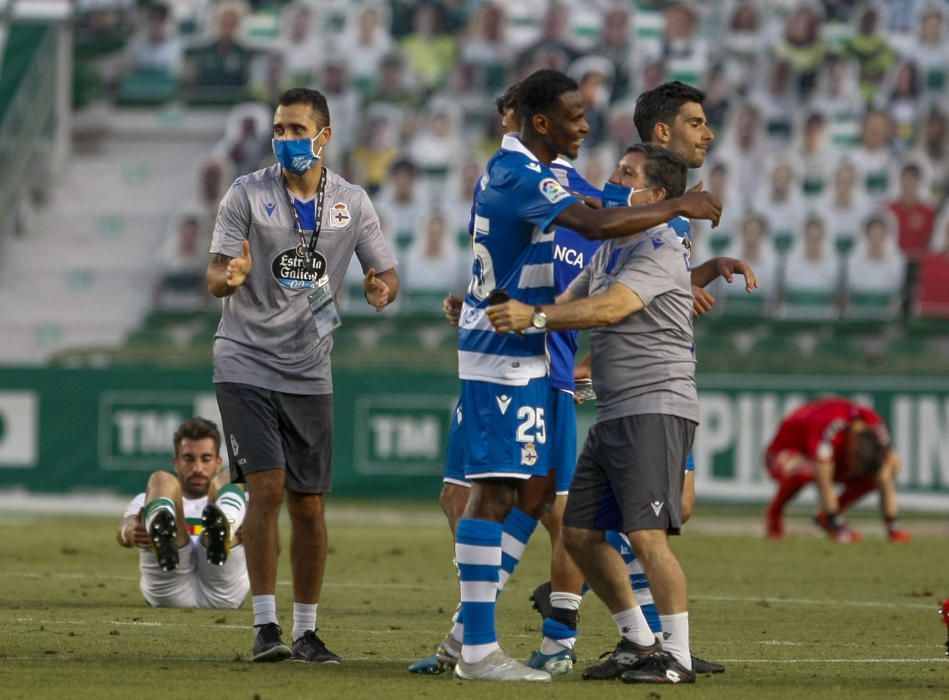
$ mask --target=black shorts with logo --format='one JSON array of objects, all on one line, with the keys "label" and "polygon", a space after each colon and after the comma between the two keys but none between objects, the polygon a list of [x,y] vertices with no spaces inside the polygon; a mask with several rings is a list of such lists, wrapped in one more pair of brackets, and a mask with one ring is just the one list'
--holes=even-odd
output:
[{"label": "black shorts with logo", "polygon": [[243,483],[247,474],[276,468],[286,470],[285,489],[304,494],[322,494],[330,491],[333,435],[332,394],[318,395],[289,394],[238,383],[217,383],[215,387],[223,425],[223,436],[228,452],[232,482]]},{"label": "black shorts with logo", "polygon": [[683,476],[696,425],[691,420],[664,414],[644,414],[622,417],[594,424],[588,433],[570,489],[563,520],[565,526],[605,531],[614,530],[625,532],[648,529],[662,529],[677,535],[682,525],[681,512]]}]

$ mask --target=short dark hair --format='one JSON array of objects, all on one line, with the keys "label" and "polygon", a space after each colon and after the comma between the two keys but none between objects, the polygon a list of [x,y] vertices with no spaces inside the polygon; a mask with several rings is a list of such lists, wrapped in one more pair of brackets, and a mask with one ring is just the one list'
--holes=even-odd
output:
[{"label": "short dark hair", "polygon": [[390,168],[390,175],[394,175],[400,171],[405,171],[410,175],[415,176],[417,172],[417,168],[414,162],[408,158],[402,157],[394,161]]},{"label": "short dark hair", "polygon": [[322,117],[325,126],[330,126],[330,114],[325,96],[317,90],[306,88],[292,88],[283,92],[278,99],[279,106],[289,106],[297,104],[306,104],[310,106],[314,113]]},{"label": "short dark hair", "polygon": [[869,477],[874,476],[878,473],[884,462],[888,449],[875,430],[868,428],[857,433],[856,440],[855,455],[856,461],[865,476]]},{"label": "short dark hair", "polygon": [[580,90],[577,82],[562,72],[549,69],[543,69],[534,72],[518,84],[516,92],[517,111],[520,118],[529,122],[538,114],[548,114],[552,110],[560,105],[561,96],[568,92]]},{"label": "short dark hair", "polygon": [[627,148],[626,153],[641,153],[646,159],[644,173],[648,184],[652,187],[662,187],[666,192],[667,198],[675,198],[683,195],[686,187],[688,165],[680,156],[665,148],[651,144],[635,144]]},{"label": "short dark hair", "polygon": [[210,438],[214,441],[215,447],[215,454],[219,454],[222,440],[221,435],[215,423],[204,418],[198,417],[194,417],[187,420],[180,425],[174,434],[174,456],[178,457],[180,444],[183,439],[198,440]]},{"label": "short dark hair", "polygon": [[495,99],[495,103],[498,114],[503,116],[509,109],[517,109],[518,93],[519,83],[514,83],[507,88],[503,94]]},{"label": "short dark hair", "polygon": [[917,163],[913,162],[907,162],[901,169],[901,174],[911,174],[918,178],[921,177],[921,168]]},{"label": "short dark hair", "polygon": [[662,84],[651,90],[642,93],[637,99],[634,114],[634,121],[641,141],[647,143],[651,142],[655,125],[660,122],[670,124],[674,121],[682,105],[691,102],[702,104],[705,98],[704,92],[694,87],[678,81],[670,81]]}]

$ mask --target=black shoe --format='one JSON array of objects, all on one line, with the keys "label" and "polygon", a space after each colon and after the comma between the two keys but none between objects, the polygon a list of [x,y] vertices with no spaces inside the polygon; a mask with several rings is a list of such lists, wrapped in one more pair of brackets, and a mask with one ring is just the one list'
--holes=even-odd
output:
[{"label": "black shoe", "polygon": [[316,635],[315,631],[306,631],[303,636],[298,639],[293,643],[292,656],[292,661],[308,662],[328,664],[339,664],[342,660],[340,656],[330,651],[322,640]]},{"label": "black shoe", "polygon": [[529,599],[532,603],[533,609],[539,613],[544,620],[551,616],[552,608],[550,603],[551,581],[545,581],[534,590]]},{"label": "black shoe", "polygon": [[205,506],[202,513],[202,524],[208,562],[217,566],[223,565],[227,560],[230,548],[230,525],[221,508],[212,503]]},{"label": "black shoe", "polygon": [[692,659],[693,672],[697,674],[710,674],[725,673],[725,667],[721,664],[714,662],[708,661],[698,657],[693,654]]},{"label": "black shoe", "polygon": [[583,671],[582,676],[583,680],[612,680],[620,677],[627,671],[635,667],[645,659],[661,649],[659,641],[647,646],[640,645],[623,638],[612,652],[605,652],[600,658],[610,655],[605,662],[589,667]]},{"label": "black shoe", "polygon": [[695,672],[684,668],[668,651],[660,650],[645,659],[635,667],[623,673],[620,679],[625,683],[674,684],[685,683],[694,683],[696,678]]},{"label": "black shoe", "polygon": [[251,659],[255,662],[273,662],[285,660],[291,656],[291,649],[281,640],[281,628],[273,622],[254,627],[257,631]]},{"label": "black shoe", "polygon": [[148,531],[154,553],[162,570],[166,572],[175,570],[180,562],[176,540],[177,536],[176,521],[174,514],[167,510],[161,509],[152,519]]}]

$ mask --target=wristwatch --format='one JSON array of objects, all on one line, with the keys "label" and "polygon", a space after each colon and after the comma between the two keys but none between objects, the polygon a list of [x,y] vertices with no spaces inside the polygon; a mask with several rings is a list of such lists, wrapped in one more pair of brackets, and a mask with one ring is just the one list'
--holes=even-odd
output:
[{"label": "wristwatch", "polygon": [[546,314],[539,305],[534,307],[534,312],[531,321],[532,326],[536,329],[541,330],[546,329],[548,319]]}]

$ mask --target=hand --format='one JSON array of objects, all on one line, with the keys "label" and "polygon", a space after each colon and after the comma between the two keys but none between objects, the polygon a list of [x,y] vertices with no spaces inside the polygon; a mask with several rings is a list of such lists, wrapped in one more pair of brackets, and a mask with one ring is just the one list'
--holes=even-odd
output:
[{"label": "hand", "polygon": [[366,298],[368,303],[375,308],[377,312],[381,312],[385,306],[389,303],[389,286],[381,279],[377,277],[374,269],[370,268],[364,279],[364,289]]},{"label": "hand", "polygon": [[572,195],[578,198],[585,204],[589,207],[595,209],[602,209],[602,201],[598,199],[579,193],[575,192],[571,192]]},{"label": "hand", "polygon": [[515,300],[511,300],[500,304],[496,304],[488,307],[486,313],[496,331],[501,333],[518,332],[531,326],[534,311],[533,307]]},{"label": "hand", "polygon": [[758,287],[758,280],[751,266],[745,261],[739,259],[724,257],[715,257],[716,270],[719,276],[723,277],[730,284],[733,280],[733,276],[736,274],[742,275],[745,279],[745,284],[746,292],[750,293]]},{"label": "hand", "polygon": [[454,295],[448,295],[443,301],[443,312],[445,317],[452,325],[457,326],[459,323],[463,299]]},{"label": "hand", "polygon": [[151,549],[151,541],[148,535],[147,531],[142,522],[136,521],[133,526],[125,525],[125,535],[129,543],[138,548],[147,549]]},{"label": "hand", "polygon": [[[717,226],[721,217],[722,209],[722,204],[718,198],[707,192],[699,191],[694,188],[678,199],[681,207],[681,215],[691,219],[704,219],[711,220],[713,227]],[[695,187],[699,187],[703,184],[699,182]]]},{"label": "hand", "polygon": [[233,258],[228,262],[226,270],[226,282],[229,287],[238,287],[243,284],[252,267],[252,258],[251,258],[249,241],[245,240],[242,243],[242,256]]},{"label": "hand", "polygon": [[699,286],[692,286],[693,298],[693,313],[696,318],[710,311],[715,303],[715,297]]}]

